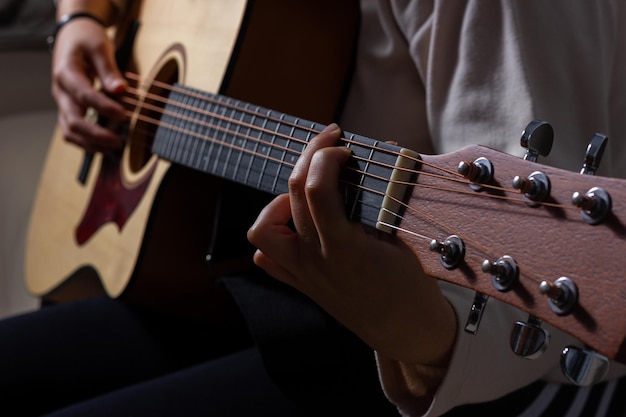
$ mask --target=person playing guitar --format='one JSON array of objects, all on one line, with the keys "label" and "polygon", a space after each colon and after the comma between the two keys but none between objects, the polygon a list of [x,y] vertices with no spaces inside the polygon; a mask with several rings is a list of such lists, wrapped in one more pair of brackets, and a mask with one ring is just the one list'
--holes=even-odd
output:
[{"label": "person playing guitar", "polygon": [[[16,370],[3,376],[9,402],[35,395],[39,399],[19,407],[32,414],[87,415],[93,412],[204,415],[451,415],[477,409],[485,415],[584,415],[593,407],[605,416],[625,411],[616,391],[622,389],[624,322],[607,314],[607,301],[623,300],[619,286],[598,298],[596,275],[616,286],[624,274],[614,262],[593,262],[605,253],[609,235],[617,252],[625,248],[623,203],[623,172],[626,82],[622,79],[626,34],[617,24],[626,12],[620,4],[503,2],[497,5],[472,2],[365,0],[339,5],[329,0],[310,7],[277,0],[196,2],[59,0],[57,30],[53,37],[53,94],[59,106],[59,131],[52,143],[31,225],[26,283],[47,304],[41,310],[0,323],[0,335],[7,335],[6,358]],[[71,219],[69,226],[38,219],[44,212]],[[75,204],[47,191],[69,186]],[[87,256],[102,249],[113,250],[105,262]],[[48,174],[72,166],[67,177],[46,180]],[[580,358],[595,372],[582,372],[570,363]],[[70,291],[88,281],[91,297]],[[555,167],[536,163],[540,156]],[[553,147],[551,124],[558,135]],[[220,196],[212,206],[207,196]]]}]

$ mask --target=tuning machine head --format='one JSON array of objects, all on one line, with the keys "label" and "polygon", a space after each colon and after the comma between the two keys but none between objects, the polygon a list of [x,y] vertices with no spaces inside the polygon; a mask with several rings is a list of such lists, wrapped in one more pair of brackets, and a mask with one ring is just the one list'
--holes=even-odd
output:
[{"label": "tuning machine head", "polygon": [[475,292],[475,296],[464,328],[465,332],[472,335],[476,335],[478,331],[489,297],[485,294],[480,292]]},{"label": "tuning machine head", "polygon": [[522,147],[527,149],[524,159],[536,162],[539,156],[547,156],[550,152],[553,144],[554,134],[552,126],[547,122],[540,120],[534,120],[528,124],[522,133],[520,140],[520,144]]},{"label": "tuning machine head", "polygon": [[[572,204],[581,209],[581,216],[586,223],[593,225],[601,223],[606,217],[611,210],[612,204],[610,194],[602,188],[595,187],[584,193],[578,192],[574,192],[572,196]],[[597,133],[596,132],[588,144],[580,173],[586,175],[595,175],[600,163],[609,138],[605,135]]]},{"label": "tuning machine head", "polygon": [[470,187],[475,191],[481,191],[484,187],[480,184],[486,184],[493,180],[494,172],[494,167],[491,161],[484,157],[480,157],[472,162],[462,161],[458,164],[457,171],[460,174],[471,181]]},{"label": "tuning machine head", "polygon": [[536,205],[540,202],[546,200],[550,193],[551,185],[548,176],[544,173],[536,170],[527,177],[516,176],[513,180],[513,187],[519,190],[527,200],[529,205]]},{"label": "tuning machine head", "polygon": [[550,335],[548,331],[541,327],[541,321],[534,316],[530,316],[526,322],[518,321],[513,326],[510,336],[510,346],[512,350],[516,355],[529,359],[536,359],[547,349],[550,339]]},{"label": "tuning machine head", "polygon": [[572,204],[581,209],[581,216],[586,223],[593,225],[601,223],[604,220],[611,210],[612,204],[610,195],[603,188],[594,187],[584,194],[577,192],[573,193],[572,198]]},{"label": "tuning machine head", "polygon": [[568,277],[561,277],[553,283],[546,281],[542,281],[539,286],[540,293],[547,296],[549,300],[549,305],[552,311],[559,315],[564,315],[569,314],[576,305],[578,301],[578,289],[575,283]]},{"label": "tuning machine head", "polygon": [[430,242],[430,250],[440,254],[440,262],[445,268],[450,270],[458,267],[463,260],[465,255],[465,246],[463,240],[459,237],[455,235],[452,235],[440,242],[434,239]]},{"label": "tuning machine head", "polygon": [[492,283],[497,290],[503,292],[509,291],[518,280],[519,278],[519,268],[515,260],[511,256],[505,255],[493,262],[489,260],[484,260],[481,266],[482,271],[491,274],[492,278]]},{"label": "tuning machine head", "polygon": [[572,346],[568,346],[563,349],[561,355],[561,369],[564,375],[573,383],[580,386],[589,386],[598,382],[604,378],[608,371],[609,367],[609,362],[608,358],[594,351],[585,348],[581,348]]},{"label": "tuning machine head", "polygon": [[600,164],[608,139],[607,135],[596,133],[592,138],[588,144],[580,173],[588,175],[594,175]]}]

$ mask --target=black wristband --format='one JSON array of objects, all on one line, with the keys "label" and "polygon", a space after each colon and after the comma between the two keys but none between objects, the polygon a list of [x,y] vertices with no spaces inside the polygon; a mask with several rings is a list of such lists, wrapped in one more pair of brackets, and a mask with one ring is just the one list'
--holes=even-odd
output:
[{"label": "black wristband", "polygon": [[87,18],[93,20],[105,28],[106,25],[101,19],[94,15],[88,12],[77,12],[69,14],[63,16],[57,23],[52,34],[48,36],[46,40],[50,50],[52,51],[55,43],[56,38],[59,32],[66,24],[75,19],[80,18]]}]

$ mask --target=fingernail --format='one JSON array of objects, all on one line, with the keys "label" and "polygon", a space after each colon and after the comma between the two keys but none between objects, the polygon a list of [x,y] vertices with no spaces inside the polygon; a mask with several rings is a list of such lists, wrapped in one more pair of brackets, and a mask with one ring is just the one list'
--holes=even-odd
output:
[{"label": "fingernail", "polygon": [[126,83],[123,79],[119,79],[115,78],[116,79],[109,80],[109,91],[113,94],[120,94],[124,92],[126,88]]},{"label": "fingernail", "polygon": [[325,127],[322,132],[324,133],[328,133],[337,131],[339,130],[339,126],[335,123],[331,123],[331,124]]}]

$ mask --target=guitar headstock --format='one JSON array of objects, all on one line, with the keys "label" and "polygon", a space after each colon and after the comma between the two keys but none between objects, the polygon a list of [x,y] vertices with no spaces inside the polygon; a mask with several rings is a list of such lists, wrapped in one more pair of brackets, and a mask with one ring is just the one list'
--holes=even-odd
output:
[{"label": "guitar headstock", "polygon": [[626,180],[592,175],[601,157],[606,137],[599,135],[591,141],[581,174],[540,164],[535,159],[550,147],[529,148],[526,159],[517,158],[482,146],[469,146],[453,153],[435,156],[421,155],[423,162],[397,234],[415,250],[428,274],[436,278],[473,289],[486,297],[494,297],[527,312],[536,322],[544,321],[576,337],[592,349],[611,359],[626,364],[626,316],[623,312],[626,299],[626,286],[623,258],[626,254]]}]

